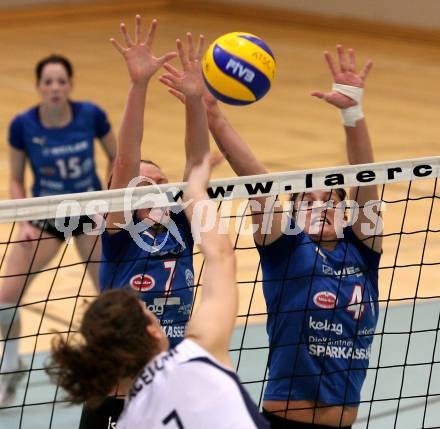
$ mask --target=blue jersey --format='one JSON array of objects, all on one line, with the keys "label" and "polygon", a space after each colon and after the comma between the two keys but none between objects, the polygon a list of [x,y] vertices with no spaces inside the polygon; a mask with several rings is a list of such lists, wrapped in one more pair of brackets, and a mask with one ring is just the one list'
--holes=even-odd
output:
[{"label": "blue jersey", "polygon": [[94,104],[87,102],[70,102],[73,118],[68,125],[58,128],[45,128],[40,120],[37,106],[17,116],[11,123],[9,133],[9,144],[16,149],[24,151],[30,162],[34,177],[34,183],[32,189],[32,196],[40,196],[100,190],[101,185],[96,173],[93,142],[95,137],[100,138],[106,135],[110,129],[110,125],[104,112]]},{"label": "blue jersey", "polygon": [[156,251],[148,252],[137,244],[126,229],[122,229],[112,235],[105,231],[102,236],[102,254],[100,268],[100,286],[101,290],[113,288],[130,288],[139,292],[139,298],[145,302],[146,307],[157,316],[172,346],[176,345],[184,338],[185,326],[189,319],[193,301],[194,274],[193,269],[193,241],[189,225],[184,213],[171,214],[171,220],[175,222],[181,238],[182,243],[172,234],[162,231],[157,233],[146,227],[140,234],[140,239],[150,246],[161,247]]},{"label": "blue jersey", "polygon": [[361,388],[365,378],[370,356],[373,337],[378,318],[378,270],[380,254],[369,248],[356,237],[351,228],[344,228],[344,238],[340,239],[332,252],[319,247],[304,231],[297,235],[283,235],[273,243],[266,246],[257,246],[261,258],[263,277],[263,289],[268,311],[267,329],[270,343],[269,378],[265,392],[265,400],[309,400],[332,405],[343,404],[358,406]]}]

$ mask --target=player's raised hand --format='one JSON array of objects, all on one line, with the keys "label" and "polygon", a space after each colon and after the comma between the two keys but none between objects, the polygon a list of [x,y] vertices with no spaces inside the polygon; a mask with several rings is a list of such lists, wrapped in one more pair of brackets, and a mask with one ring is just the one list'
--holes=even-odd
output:
[{"label": "player's raised hand", "polygon": [[[339,63],[340,64],[336,65],[334,59],[328,51],[324,51],[324,57],[333,78],[334,83],[360,88],[364,87],[365,81],[373,64],[372,60],[368,60],[362,70],[358,72],[356,69],[355,53],[353,49],[348,49],[346,54],[341,44],[336,46]],[[329,103],[341,109],[345,109],[356,105],[357,103],[354,99],[335,91],[328,92],[314,91],[310,95],[323,99]]]},{"label": "player's raised hand", "polygon": [[187,49],[185,50],[180,39],[176,40],[177,49],[182,68],[182,70],[178,70],[170,64],[166,63],[163,67],[168,71],[158,79],[169,88],[169,92],[174,95],[183,102],[189,97],[202,97],[205,86],[202,75],[201,62],[203,53],[204,41],[204,36],[200,34],[197,48],[195,49],[191,33],[187,33]]},{"label": "player's raised hand", "polygon": [[192,166],[187,179],[188,183],[187,188],[185,189],[183,201],[187,201],[192,198],[199,199],[195,196],[205,195],[207,199],[206,189],[207,189],[212,170],[223,161],[223,156],[217,152],[215,153],[207,153],[201,162]]},{"label": "player's raised hand", "polygon": [[109,39],[113,45],[122,55],[126,63],[130,77],[133,82],[146,82],[168,61],[176,57],[176,52],[169,52],[160,57],[154,56],[152,49],[157,26],[157,20],[153,19],[149,27],[146,38],[142,41],[142,26],[140,15],[136,15],[135,22],[135,31],[134,40],[132,40],[124,23],[120,23],[120,29],[125,43],[125,47],[113,38]]}]

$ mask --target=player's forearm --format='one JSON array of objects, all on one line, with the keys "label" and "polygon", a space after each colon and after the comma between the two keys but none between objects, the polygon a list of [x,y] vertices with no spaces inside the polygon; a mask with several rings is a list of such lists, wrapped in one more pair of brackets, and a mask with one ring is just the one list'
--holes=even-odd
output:
[{"label": "player's forearm", "polygon": [[219,234],[219,219],[217,213],[217,208],[215,203],[209,199],[206,190],[196,185],[190,184],[184,191],[183,202],[187,205],[185,209],[185,213],[190,224],[193,235],[203,254],[207,262],[229,254],[233,254],[233,251],[228,234]]},{"label": "player's forearm", "polygon": [[13,199],[21,199],[26,197],[26,193],[23,182],[19,181],[15,179],[11,179],[9,183],[9,190],[10,198]]},{"label": "player's forearm", "polygon": [[185,149],[187,166],[186,168],[189,169],[191,165],[201,163],[203,159],[209,151],[209,136],[207,115],[201,97],[197,96],[195,97],[188,97],[185,104],[186,116]]},{"label": "player's forearm", "polygon": [[[369,136],[367,125],[364,118],[359,120],[358,120],[355,127],[349,127],[345,126],[347,155],[349,163],[353,165],[360,164],[370,163],[374,162],[373,150]],[[366,186],[358,188],[351,188],[350,193],[350,198],[359,202],[363,206],[366,201],[378,199],[377,186]]]},{"label": "player's forearm", "polygon": [[345,126],[347,156],[349,163],[353,165],[357,164],[370,163],[374,162],[373,150],[371,143],[365,118],[364,118],[357,121],[356,126],[354,127]]},{"label": "player's forearm", "polygon": [[269,172],[259,160],[255,156],[247,144],[243,140],[230,124],[217,105],[215,107],[208,109],[208,122],[211,133],[217,145],[228,161],[235,173],[240,176],[263,174]]},{"label": "player's forearm", "polygon": [[144,119],[145,101],[148,83],[144,82],[141,83],[132,83],[128,95],[127,101],[119,134],[116,156],[114,163],[113,174],[112,187],[125,186],[134,177],[138,175],[141,156],[141,146],[143,134]]}]

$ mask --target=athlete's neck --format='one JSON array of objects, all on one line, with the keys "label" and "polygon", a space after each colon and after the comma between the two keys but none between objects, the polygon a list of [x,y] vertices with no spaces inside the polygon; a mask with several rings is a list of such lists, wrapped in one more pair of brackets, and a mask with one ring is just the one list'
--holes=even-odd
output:
[{"label": "athlete's neck", "polygon": [[59,128],[63,127],[67,125],[72,121],[73,115],[70,103],[66,102],[62,106],[52,107],[42,104],[39,107],[39,115],[41,123],[47,128]]},{"label": "athlete's neck", "polygon": [[319,247],[323,248],[328,251],[332,251],[335,250],[337,243],[337,241],[331,241],[327,242],[323,242],[319,243]]},{"label": "athlete's neck", "polygon": [[114,387],[110,393],[109,392],[108,396],[126,396],[129,392],[132,385],[135,379],[135,377],[128,377],[119,381],[118,385]]}]

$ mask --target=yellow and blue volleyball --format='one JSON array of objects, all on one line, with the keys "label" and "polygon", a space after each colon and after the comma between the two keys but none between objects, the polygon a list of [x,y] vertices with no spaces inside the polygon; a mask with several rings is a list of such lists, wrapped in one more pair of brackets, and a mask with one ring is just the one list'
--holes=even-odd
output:
[{"label": "yellow and blue volleyball", "polygon": [[269,90],[274,79],[276,67],[274,56],[271,50],[263,40],[253,34],[240,32],[233,32],[224,35],[215,40],[208,49],[203,59],[203,74],[205,82],[210,92],[218,99],[228,104],[237,105],[246,105],[261,99]]}]

